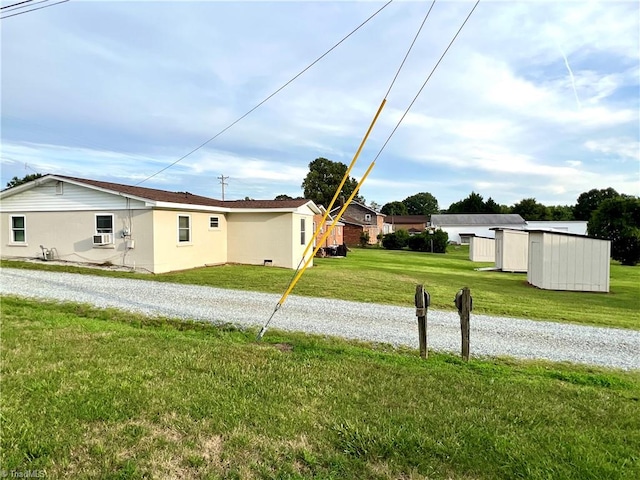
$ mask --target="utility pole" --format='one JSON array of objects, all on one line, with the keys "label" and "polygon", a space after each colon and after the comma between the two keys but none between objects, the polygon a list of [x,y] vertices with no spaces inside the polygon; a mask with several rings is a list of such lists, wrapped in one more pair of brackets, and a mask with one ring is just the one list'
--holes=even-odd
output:
[{"label": "utility pole", "polygon": [[222,201],[226,200],[225,199],[225,185],[229,185],[226,183],[225,184],[225,180],[229,178],[229,176],[224,176],[222,173],[221,176],[220,176],[216,178],[220,180],[220,182],[222,190]]}]

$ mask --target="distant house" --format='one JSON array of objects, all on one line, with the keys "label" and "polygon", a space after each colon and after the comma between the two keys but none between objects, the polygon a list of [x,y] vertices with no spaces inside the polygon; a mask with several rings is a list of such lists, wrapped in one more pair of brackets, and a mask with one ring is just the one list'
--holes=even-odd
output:
[{"label": "distant house", "polygon": [[386,223],[391,224],[391,231],[396,231],[402,229],[406,230],[411,234],[421,233],[425,231],[429,223],[429,216],[425,215],[390,215],[385,218]]},{"label": "distant house", "polygon": [[0,202],[2,256],[15,258],[46,257],[76,262],[109,263],[159,273],[208,265],[231,263],[269,265],[292,268],[298,265],[308,241],[312,238],[314,216],[322,211],[310,200],[222,201],[185,192],[174,192],[58,175],[47,175],[31,182],[0,192]]},{"label": "distant house", "polygon": [[[356,245],[360,243],[360,236],[366,231],[369,235],[369,244],[377,244],[377,235],[382,234],[390,233],[391,229],[390,225],[385,222],[385,215],[357,202],[351,202],[348,206],[340,221],[344,224],[344,242],[348,245]],[[341,207],[336,207],[330,213],[335,216],[340,211]]]},{"label": "distant house", "polygon": [[436,228],[440,228],[448,233],[450,242],[464,245],[469,244],[472,236],[495,238],[495,235],[491,228],[500,227],[523,228],[527,225],[525,221],[519,214],[435,214],[431,216],[431,227]]},{"label": "distant house", "polygon": [[[321,225],[326,209],[322,206],[318,207],[322,213],[314,215],[314,222],[313,226],[315,231],[320,224],[320,228],[313,246],[317,246],[324,235],[333,222],[334,216],[328,215],[325,223]],[[336,247],[344,243],[344,223],[340,222],[337,222],[333,230],[329,234],[326,239],[320,247],[325,248]]]}]

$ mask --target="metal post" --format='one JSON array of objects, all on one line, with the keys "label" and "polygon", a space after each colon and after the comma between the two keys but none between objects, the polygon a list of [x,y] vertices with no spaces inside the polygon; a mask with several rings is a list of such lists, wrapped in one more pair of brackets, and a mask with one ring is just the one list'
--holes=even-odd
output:
[{"label": "metal post", "polygon": [[420,357],[426,359],[428,356],[427,329],[427,312],[430,301],[430,297],[427,291],[425,291],[423,285],[416,285],[415,301],[416,311],[416,315],[418,318],[418,327],[419,339]]}]

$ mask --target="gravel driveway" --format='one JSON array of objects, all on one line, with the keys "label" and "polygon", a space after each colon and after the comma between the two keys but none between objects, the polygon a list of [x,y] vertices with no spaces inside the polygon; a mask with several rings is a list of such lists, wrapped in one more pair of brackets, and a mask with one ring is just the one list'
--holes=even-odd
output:
[{"label": "gravel driveway", "polygon": [[[88,303],[100,307],[113,307],[143,314],[235,324],[242,326],[260,327],[268,319],[281,295],[229,290],[198,286],[31,270],[0,269],[0,294]],[[640,369],[640,331],[593,327],[471,314],[471,356],[506,356],[564,361],[629,369]],[[328,299],[291,296],[276,314],[269,328],[331,335],[418,348],[417,325],[414,308],[387,306]],[[429,347],[436,350],[458,352],[461,346],[458,313],[429,310]]]}]

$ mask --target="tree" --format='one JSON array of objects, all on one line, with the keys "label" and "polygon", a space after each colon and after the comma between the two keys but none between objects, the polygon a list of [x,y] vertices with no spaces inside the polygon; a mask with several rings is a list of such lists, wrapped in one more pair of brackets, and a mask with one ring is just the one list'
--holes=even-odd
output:
[{"label": "tree", "polygon": [[503,212],[503,207],[497,203],[496,203],[490,196],[484,204],[484,213],[495,214],[505,213],[507,212]]},{"label": "tree", "polygon": [[422,192],[405,198],[402,202],[406,207],[409,215],[430,215],[439,212],[438,201],[431,193],[426,192]]},{"label": "tree", "polygon": [[561,205],[557,206],[552,206],[548,207],[550,215],[550,219],[554,221],[570,221],[574,220],[573,207],[566,205]]},{"label": "tree", "polygon": [[528,221],[548,221],[551,217],[548,207],[539,203],[533,198],[528,198],[522,200],[511,207],[511,213],[518,214],[524,219]]},{"label": "tree", "polygon": [[599,238],[611,240],[611,257],[625,265],[635,266],[640,262],[640,198],[626,195],[618,195],[617,197],[605,199],[593,213],[588,223],[588,235]]},{"label": "tree", "polygon": [[7,183],[6,187],[8,188],[12,188],[18,186],[22,184],[27,183],[36,179],[43,177],[43,174],[37,173],[33,174],[29,174],[22,178],[21,179],[16,176],[15,176]]},{"label": "tree", "polygon": [[[486,213],[486,205],[481,195],[472,191],[468,197],[458,202],[451,203],[446,213],[455,214],[463,214]],[[492,209],[494,203],[492,199]]]},{"label": "tree", "polygon": [[587,192],[584,192],[578,196],[576,204],[573,209],[574,218],[577,220],[584,220],[589,221],[592,213],[596,210],[604,200],[621,196],[614,188],[610,187],[606,189],[593,189]]},{"label": "tree", "polygon": [[[329,206],[341,181],[345,174],[348,167],[344,164],[340,162],[334,162],[322,157],[316,159],[309,164],[309,172],[302,183],[301,187],[303,188],[305,198],[311,199],[318,205]],[[351,177],[348,177],[341,191],[340,195],[346,200],[357,187],[357,181]],[[359,202],[363,202],[363,198],[357,195],[354,199]]]},{"label": "tree", "polygon": [[293,197],[290,196],[286,194],[280,194],[275,197],[274,200],[293,200]]},{"label": "tree", "polygon": [[373,201],[371,201],[369,205],[370,208],[377,212],[381,211],[380,210],[380,206],[377,202]]},{"label": "tree", "polygon": [[408,215],[407,206],[403,202],[399,201],[394,201],[386,204],[382,207],[381,212],[386,215]]}]

